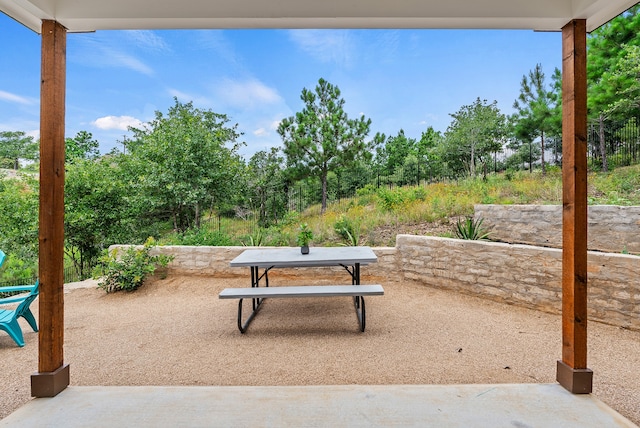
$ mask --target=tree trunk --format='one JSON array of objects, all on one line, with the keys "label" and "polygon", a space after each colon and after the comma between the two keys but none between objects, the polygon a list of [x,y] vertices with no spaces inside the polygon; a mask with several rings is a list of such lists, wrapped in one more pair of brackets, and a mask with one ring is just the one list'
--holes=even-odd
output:
[{"label": "tree trunk", "polygon": [[200,212],[199,203],[196,203],[194,208],[195,212],[194,224],[196,229],[199,229],[201,224],[201,219]]},{"label": "tree trunk", "polygon": [[475,177],[475,143],[472,143],[471,146],[470,166],[470,175],[471,177]]},{"label": "tree trunk", "polygon": [[546,175],[545,164],[545,146],[544,135],[544,131],[541,131],[541,160],[542,176]]},{"label": "tree trunk", "polygon": [[322,197],[321,210],[321,214],[324,214],[326,210],[327,206],[327,178],[328,172],[326,168],[322,171],[321,179],[322,183]]},{"label": "tree trunk", "polygon": [[599,139],[600,151],[602,162],[602,172],[608,172],[608,166],[606,148],[605,140],[604,121],[604,116],[600,113],[599,120]]},{"label": "tree trunk", "polygon": [[324,214],[326,210],[327,206],[327,178],[326,174],[323,174],[322,181],[322,195],[321,210],[321,214]]}]

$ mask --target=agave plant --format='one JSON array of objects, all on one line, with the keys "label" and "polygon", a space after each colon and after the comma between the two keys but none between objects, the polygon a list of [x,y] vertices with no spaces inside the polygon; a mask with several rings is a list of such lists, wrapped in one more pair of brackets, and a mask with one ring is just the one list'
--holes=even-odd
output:
[{"label": "agave plant", "polygon": [[456,223],[454,231],[457,238],[468,240],[489,240],[490,231],[482,227],[483,219],[481,218],[475,219],[472,217],[467,217],[463,219],[459,218]]},{"label": "agave plant", "polygon": [[247,237],[247,242],[243,241],[242,242],[244,246],[262,246],[265,236],[264,238],[263,230],[259,228],[256,230],[251,234]]},{"label": "agave plant", "polygon": [[335,223],[334,228],[336,234],[344,241],[338,245],[345,246],[358,246],[361,242],[360,225],[356,222],[349,220],[346,216],[342,215],[339,220]]}]

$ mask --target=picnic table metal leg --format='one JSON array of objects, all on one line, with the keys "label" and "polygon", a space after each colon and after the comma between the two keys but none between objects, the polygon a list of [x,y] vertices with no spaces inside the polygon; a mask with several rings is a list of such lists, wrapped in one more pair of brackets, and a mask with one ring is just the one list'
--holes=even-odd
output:
[{"label": "picnic table metal leg", "polygon": [[366,320],[365,301],[363,296],[354,296],[354,304],[359,323],[360,331],[365,332]]},{"label": "picnic table metal leg", "polygon": [[[269,287],[268,272],[271,268],[267,268],[264,273],[260,276],[260,271],[258,266],[251,266],[251,286],[252,288],[260,286],[260,280],[265,277],[265,286]],[[254,312],[261,303],[263,299],[252,299],[252,305]]]},{"label": "picnic table metal leg", "polygon": [[268,272],[274,267],[272,266],[264,269],[264,273],[260,276],[260,270],[258,266],[251,266],[251,287],[259,287],[261,279],[264,278],[265,280],[265,286],[268,287],[269,283]]},{"label": "picnic table metal leg", "polygon": [[257,313],[264,299],[252,299],[253,303],[253,310],[243,325],[242,318],[242,312],[243,298],[239,299],[237,324],[239,329],[241,333],[245,333],[249,325]]},{"label": "picnic table metal leg", "polygon": [[350,274],[352,281],[352,285],[360,285],[360,263],[356,263],[353,265],[349,265],[339,264]]}]

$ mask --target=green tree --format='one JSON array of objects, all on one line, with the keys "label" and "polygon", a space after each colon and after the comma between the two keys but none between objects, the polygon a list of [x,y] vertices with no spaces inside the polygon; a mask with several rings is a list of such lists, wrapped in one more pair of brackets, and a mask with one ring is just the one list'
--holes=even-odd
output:
[{"label": "green tree", "polygon": [[65,138],[65,158],[67,163],[72,163],[79,159],[96,159],[99,155],[99,144],[97,140],[94,140],[92,134],[86,131],[79,131],[74,138]]},{"label": "green tree", "polygon": [[65,217],[64,221],[66,245],[65,253],[73,262],[77,273],[84,278],[89,276],[103,250],[116,243],[125,243],[134,244],[140,242],[138,235],[140,228],[135,226],[137,213],[132,212],[134,193],[123,180],[122,170],[114,158],[105,158],[94,160],[76,158],[74,162],[66,166],[65,183]]},{"label": "green tree", "polygon": [[37,160],[39,155],[39,144],[35,142],[33,137],[27,135],[21,131],[2,131],[0,134],[0,159],[3,165],[16,170],[20,169],[20,160]]},{"label": "green tree", "polygon": [[382,144],[376,141],[377,146],[376,151],[376,158],[374,162],[381,167],[383,174],[388,175],[392,174],[396,169],[404,164],[407,157],[412,154],[417,155],[417,145],[415,139],[409,138],[405,135],[404,130],[401,129],[396,136],[392,136],[385,138],[384,134],[381,134]]},{"label": "green tree", "polygon": [[611,73],[618,69],[621,60],[625,57],[632,46],[640,46],[640,5],[636,5],[591,33],[588,38],[587,74],[589,87],[589,110],[591,118],[597,118],[602,114],[606,115],[606,111],[610,106],[623,97],[622,92],[631,81],[623,82],[618,82],[621,86],[611,85]]},{"label": "green tree", "polygon": [[542,173],[544,176],[546,172],[545,165],[545,136],[550,133],[559,132],[555,128],[556,122],[553,118],[557,97],[553,89],[553,85],[549,88],[546,87],[545,76],[541,64],[537,64],[535,68],[522,77],[519,97],[514,103],[514,109],[516,109],[515,121],[516,133],[521,135],[525,134],[529,136],[536,135],[540,140],[541,165]]},{"label": "green tree", "polygon": [[344,110],[344,102],[338,87],[321,78],[314,92],[304,88],[301,95],[301,99],[305,105],[302,111],[291,117],[283,119],[277,130],[284,142],[284,150],[288,168],[294,178],[316,177],[320,180],[322,188],[322,214],[327,208],[327,178],[329,172],[341,167],[350,165],[362,155],[367,154],[365,140],[369,132],[371,121],[363,116],[357,119],[349,119]]},{"label": "green tree", "polygon": [[287,208],[286,203],[287,199],[286,186],[286,182],[284,172],[284,161],[279,148],[271,148],[270,152],[264,151],[258,151],[251,157],[248,166],[248,186],[250,194],[251,204],[253,207],[257,207],[259,215],[259,223],[262,227],[266,227],[270,225],[271,221],[281,217],[285,213]]},{"label": "green tree", "polygon": [[454,173],[460,173],[465,170],[472,177],[476,176],[478,162],[485,164],[492,154],[501,151],[505,136],[506,124],[506,117],[499,111],[496,100],[490,104],[478,97],[473,104],[462,106],[459,111],[451,115],[453,119],[445,134],[444,152],[441,154]]},{"label": "green tree", "polygon": [[420,139],[417,143],[417,155],[420,162],[426,165],[426,170],[430,179],[436,176],[443,176],[443,163],[441,154],[438,149],[442,145],[444,140],[443,136],[440,131],[436,131],[433,127],[429,126],[426,131],[423,132]]},{"label": "green tree", "polygon": [[627,46],[624,56],[620,58],[615,69],[608,74],[608,79],[614,87],[619,88],[618,93],[620,97],[611,104],[608,110],[615,115],[621,113],[629,115],[636,116],[640,113],[640,46]]},{"label": "green tree", "polygon": [[[591,33],[588,38],[587,45],[588,110],[590,119],[597,124],[598,130],[599,150],[604,171],[608,171],[607,154],[607,145],[605,127],[605,121],[612,117],[622,119],[634,114],[632,106],[623,102],[629,88],[634,84],[633,76],[619,74],[615,70],[620,70],[625,57],[633,46],[640,46],[640,5],[636,5]],[[630,111],[623,107],[631,107]]]},{"label": "green tree", "polygon": [[192,102],[184,104],[175,99],[175,103],[166,116],[157,111],[155,118],[143,128],[129,128],[133,133],[133,137],[124,141],[125,148],[134,160],[130,163],[138,173],[137,179],[148,193],[150,206],[167,213],[173,222],[175,231],[183,231],[191,227],[199,228],[204,210],[219,208],[223,205],[233,203],[235,196],[240,193],[238,187],[241,182],[238,178],[244,168],[244,162],[237,153],[239,146],[236,141],[240,135],[237,131],[237,124],[229,128],[227,116],[210,111],[194,108]]},{"label": "green tree", "polygon": [[39,185],[37,179],[27,176],[14,179],[0,178],[0,247],[6,254],[10,254],[17,259],[37,262],[38,252],[38,223]]}]

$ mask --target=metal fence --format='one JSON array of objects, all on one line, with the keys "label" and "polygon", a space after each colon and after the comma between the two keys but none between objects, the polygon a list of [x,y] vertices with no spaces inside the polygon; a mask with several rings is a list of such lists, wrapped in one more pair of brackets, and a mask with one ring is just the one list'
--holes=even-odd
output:
[{"label": "metal fence", "polygon": [[[221,216],[210,220],[208,227],[213,230],[226,231],[230,217],[243,219],[244,226],[234,223],[232,236],[254,235],[262,226],[281,223],[291,211],[302,212],[312,206],[320,204],[322,188],[321,183],[308,180],[287,185],[279,185],[266,188],[258,199],[261,203],[239,209],[235,214],[227,217]],[[454,181],[466,177],[467,173],[437,175],[426,162],[395,169],[392,174],[383,174],[380,169],[360,167],[356,170],[338,171],[329,178],[327,185],[327,200],[329,204],[339,204],[343,201],[347,202],[359,192],[366,192],[366,188],[373,189],[426,185],[438,182]],[[588,163],[591,171],[601,171],[606,161],[608,169],[640,163],[640,118],[634,118],[624,121],[606,121],[602,123],[590,123],[588,137]],[[512,170],[533,171],[540,168],[542,163],[542,153],[539,140],[516,148],[510,148],[506,143],[501,151],[494,153],[483,162],[478,162],[477,174],[481,176]],[[544,156],[546,165],[562,166],[562,141],[556,138],[548,137],[545,142]]]},{"label": "metal fence", "polygon": [[[264,189],[249,206],[236,208],[236,212],[216,216],[204,221],[202,225],[206,230],[220,232],[233,237],[242,244],[251,245],[251,239],[258,237],[261,228],[286,221],[291,212],[302,212],[321,202],[321,183],[307,180],[286,185],[278,184]],[[467,174],[435,173],[427,162],[421,163],[417,162],[409,166],[397,168],[390,174],[385,174],[378,168],[361,166],[356,170],[338,171],[329,178],[327,189],[327,200],[329,204],[351,203],[351,199],[359,192],[366,193],[367,189],[375,191],[381,188],[391,189],[404,186],[417,186],[462,179]],[[591,121],[588,127],[588,165],[592,172],[640,163],[640,117],[622,120]],[[541,167],[542,155],[539,140],[516,148],[505,144],[502,150],[494,153],[478,164],[478,175],[494,174],[514,169],[532,171]],[[547,138],[545,144],[545,164],[561,166],[562,161],[562,142],[553,138]],[[87,279],[78,274],[72,265],[64,268],[64,283]],[[35,282],[35,277],[0,282],[0,286],[28,284]]]},{"label": "metal fence", "polygon": [[595,120],[589,123],[588,131],[589,165],[592,170],[609,170],[618,167],[633,165],[640,162],[640,118],[633,118],[624,120]]},{"label": "metal fence", "polygon": [[[0,287],[9,286],[28,285],[33,284],[37,281],[37,276],[32,276],[34,277],[16,278],[9,280],[4,280],[0,281]],[[64,279],[64,283],[67,283],[81,281],[88,278],[86,277],[82,277],[78,274],[73,266],[66,266],[63,271]]]}]

